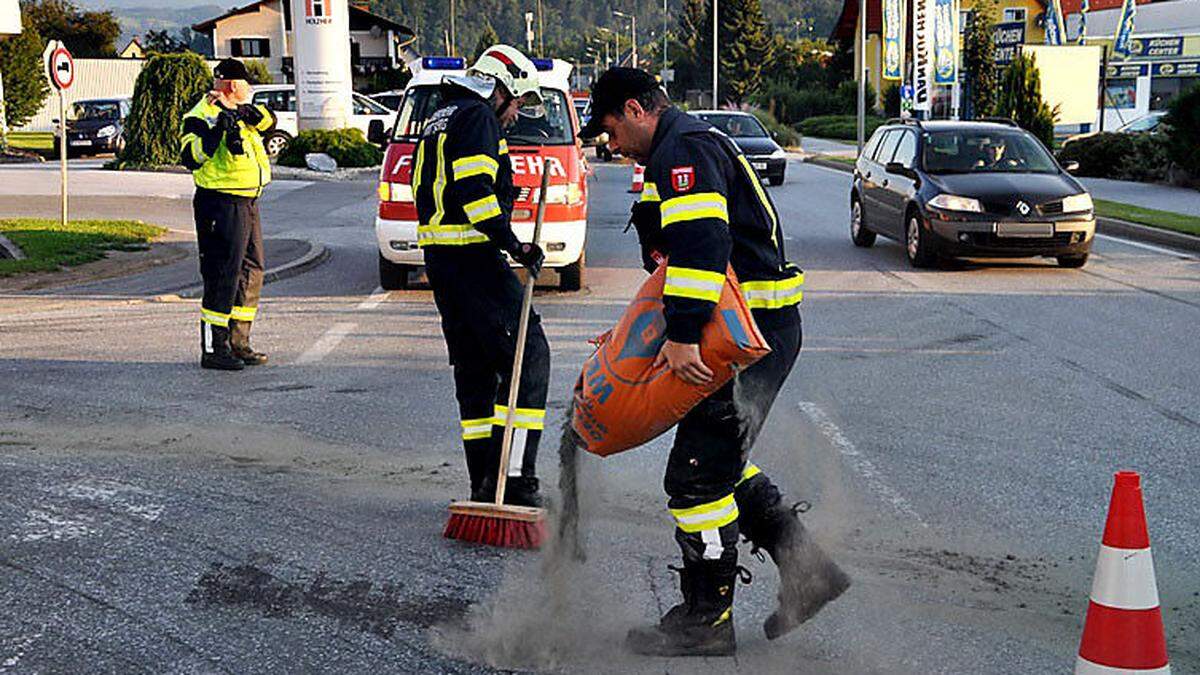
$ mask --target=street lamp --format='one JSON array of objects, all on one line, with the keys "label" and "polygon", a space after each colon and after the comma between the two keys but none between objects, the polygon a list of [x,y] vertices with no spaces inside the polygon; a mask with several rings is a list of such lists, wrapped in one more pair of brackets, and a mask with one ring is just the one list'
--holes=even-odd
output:
[{"label": "street lamp", "polygon": [[[605,65],[606,69],[611,67],[611,58],[609,41],[604,39],[605,53]],[[617,35],[609,29],[605,27],[598,27],[597,31],[601,33],[612,35],[614,43],[614,48],[619,47],[616,43]],[[613,49],[617,51],[619,57],[619,49]]]},{"label": "street lamp", "polygon": [[717,42],[718,38],[719,12],[719,0],[713,0],[713,6],[712,21],[713,25],[712,46],[712,105],[714,109],[718,108],[718,46]]},{"label": "street lamp", "polygon": [[638,68],[637,40],[636,23],[636,15],[628,14],[617,10],[613,10],[613,15],[622,18],[630,20],[631,26],[631,53],[632,67]]}]

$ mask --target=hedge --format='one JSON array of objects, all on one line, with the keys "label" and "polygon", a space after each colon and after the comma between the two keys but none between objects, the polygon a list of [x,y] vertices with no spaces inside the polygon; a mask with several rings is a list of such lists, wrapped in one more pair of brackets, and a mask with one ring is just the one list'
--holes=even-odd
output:
[{"label": "hedge", "polygon": [[367,141],[362,131],[356,128],[347,128],[332,130],[308,130],[300,132],[285,148],[280,154],[277,161],[279,165],[291,167],[306,167],[305,155],[309,153],[326,153],[335,160],[340,168],[346,168],[378,166],[382,162],[383,152],[379,147]]},{"label": "hedge", "polygon": [[1163,122],[1167,127],[1170,158],[1193,177],[1200,177],[1200,85],[1193,85],[1173,99],[1169,105],[1169,111]]},{"label": "hedge", "polygon": [[[857,118],[853,115],[828,115],[808,118],[799,123],[798,128],[804,136],[852,141],[857,139]],[[883,117],[868,116],[866,120],[866,135],[868,139],[873,132],[886,121]]]},{"label": "hedge", "polygon": [[770,112],[752,107],[750,111],[774,137],[778,144],[784,147],[796,147],[800,145],[801,135],[794,129],[778,121]]},{"label": "hedge", "polygon": [[1060,162],[1076,161],[1080,166],[1074,173],[1079,176],[1098,177],[1126,180],[1150,182],[1164,179],[1170,162],[1168,154],[1169,144],[1168,136],[1162,134],[1101,133],[1072,141],[1064,146],[1058,154]]}]

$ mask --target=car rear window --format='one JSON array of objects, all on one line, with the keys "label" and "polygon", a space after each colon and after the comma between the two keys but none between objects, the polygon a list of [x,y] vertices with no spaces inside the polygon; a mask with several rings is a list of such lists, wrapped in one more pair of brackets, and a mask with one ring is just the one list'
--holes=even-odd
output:
[{"label": "car rear window", "polygon": [[[510,145],[574,145],[575,134],[570,113],[571,103],[562,91],[542,87],[542,94],[545,102],[539,111],[541,116],[532,117],[522,112],[512,127],[503,131]],[[397,116],[393,140],[413,142],[418,138],[425,122],[441,104],[441,88],[433,85],[415,87],[406,92],[403,105]]]},{"label": "car rear window", "polygon": [[930,131],[924,134],[923,162],[925,171],[934,174],[1007,172],[1012,173],[1057,173],[1059,169],[1057,164],[1040,143],[1029,133],[1020,129],[965,128],[949,130]]},{"label": "car rear window", "polygon": [[730,137],[753,138],[765,138],[768,134],[757,119],[750,115],[718,113],[700,113],[696,115]]}]

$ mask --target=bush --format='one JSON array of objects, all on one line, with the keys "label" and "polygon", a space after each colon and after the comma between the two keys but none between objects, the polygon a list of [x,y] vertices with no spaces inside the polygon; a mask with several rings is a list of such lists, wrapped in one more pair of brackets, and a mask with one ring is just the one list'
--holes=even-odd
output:
[{"label": "bush", "polygon": [[305,155],[309,153],[324,153],[330,156],[343,168],[378,166],[382,162],[383,154],[379,147],[368,142],[361,130],[356,128],[347,128],[332,130],[308,130],[300,132],[279,155],[278,164],[282,166],[297,167],[306,167]]},{"label": "bush", "polygon": [[[857,139],[857,120],[855,115],[829,115],[806,119],[798,125],[800,131],[806,136],[853,141]],[[884,118],[868,116],[866,120],[866,134],[868,138],[877,128],[885,122]]]},{"label": "bush", "polygon": [[788,147],[796,147],[800,145],[801,137],[799,133],[791,127],[778,121],[770,112],[755,108],[749,111],[757,118],[781,146]]},{"label": "bush", "polygon": [[1200,177],[1200,85],[1194,85],[1174,98],[1169,105],[1169,111],[1164,121],[1168,128],[1166,134],[1170,158],[1189,174],[1194,177]]},{"label": "bush", "polygon": [[890,83],[883,89],[883,116],[889,118],[896,118],[900,116],[901,110],[901,88],[899,84],[894,83]]},{"label": "bush", "polygon": [[200,55],[190,52],[174,54],[156,54],[147,59],[135,83],[131,111],[125,125],[126,149],[109,165],[114,168],[125,169],[171,165],[179,163],[179,144],[183,117],[212,86],[212,78],[210,70]]},{"label": "bush", "polygon": [[[857,82],[851,81],[842,82],[833,91],[823,86],[811,86],[797,89],[792,83],[779,80],[767,81],[753,98],[759,105],[772,112],[777,119],[786,124],[794,124],[811,117],[834,115],[855,115],[857,110]],[[867,90],[868,114],[874,106],[875,90],[868,84]]]},{"label": "bush", "polygon": [[1080,165],[1075,175],[1147,182],[1164,180],[1169,163],[1169,138],[1162,134],[1139,134],[1103,133],[1069,142],[1059,153],[1060,162],[1077,161]]},{"label": "bush", "polygon": [[262,59],[248,59],[243,62],[246,67],[248,76],[248,82],[254,85],[269,84],[273,84],[273,77],[270,72],[267,62]]}]

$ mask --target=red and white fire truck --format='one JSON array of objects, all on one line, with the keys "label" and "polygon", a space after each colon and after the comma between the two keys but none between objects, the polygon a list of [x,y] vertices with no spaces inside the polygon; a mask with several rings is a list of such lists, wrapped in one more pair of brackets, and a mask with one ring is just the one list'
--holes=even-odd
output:
[{"label": "red and white fire truck", "polygon": [[[583,283],[588,197],[587,168],[578,134],[579,122],[572,100],[569,79],[572,65],[559,59],[532,59],[538,69],[544,101],[544,114],[536,118],[519,116],[515,125],[505,131],[516,192],[512,217],[513,231],[523,241],[531,241],[543,170],[551,173],[541,243],[546,255],[546,268],[557,270],[562,290],[578,290]],[[417,243],[417,215],[411,187],[412,157],[419,132],[440,103],[439,86],[446,75],[463,74],[467,65],[461,57],[425,57],[408,64],[414,75],[406,89],[381,170],[376,231],[379,249],[379,277],[383,289],[406,289],[412,272],[423,264],[423,253]]]}]

